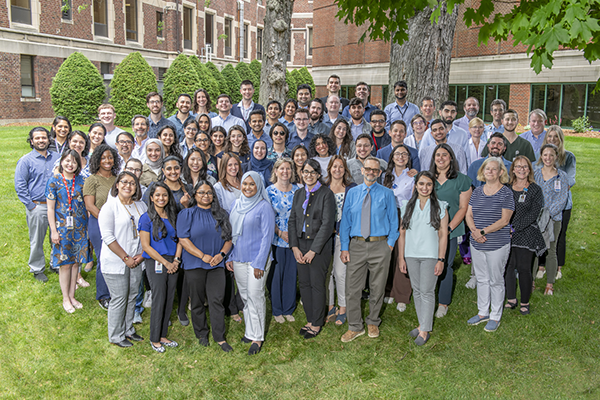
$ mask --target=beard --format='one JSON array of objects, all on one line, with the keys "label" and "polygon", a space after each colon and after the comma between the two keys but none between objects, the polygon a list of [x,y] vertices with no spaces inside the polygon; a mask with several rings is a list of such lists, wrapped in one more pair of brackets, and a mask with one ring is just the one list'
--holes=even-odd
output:
[{"label": "beard", "polygon": [[466,114],[469,119],[471,119],[477,116],[478,112],[474,110],[470,110],[466,111]]}]

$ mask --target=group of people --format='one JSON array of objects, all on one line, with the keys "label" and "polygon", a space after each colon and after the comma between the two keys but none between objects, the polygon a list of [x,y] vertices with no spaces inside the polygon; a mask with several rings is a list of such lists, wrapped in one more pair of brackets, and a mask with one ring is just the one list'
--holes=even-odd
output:
[{"label": "group of people", "polygon": [[[164,119],[162,95],[152,92],[146,98],[150,116],[134,115],[131,133],[114,126],[114,107],[101,105],[98,122],[91,125],[88,134],[72,129],[67,117],[56,117],[50,132],[41,126],[31,129],[28,140],[33,150],[18,161],[14,188],[26,208],[31,247],[29,266],[36,279],[46,282],[43,242],[49,226],[52,245],[51,269],[58,269],[65,311],[71,313],[84,306],[75,299],[76,287],[85,285],[79,271],[93,269],[92,252],[96,253],[96,299],[108,312],[108,341],[124,348],[142,340],[133,325],[142,321],[144,291],[151,299],[150,344],[157,353],[179,344],[167,338],[173,307],[182,325],[188,325],[188,301],[194,333],[202,346],[209,346],[208,308],[213,340],[226,352],[234,350],[226,340],[225,315],[245,324],[244,343],[250,344],[248,354],[260,353],[265,337],[267,296],[276,323],[293,322],[298,289],[307,322],[298,333],[307,340],[317,337],[327,322],[349,326],[341,338],[346,343],[368,332],[370,338],[378,337],[382,304],[397,302],[397,311],[404,312],[412,295],[419,323],[409,334],[419,346],[429,341],[434,319],[446,316],[453,297],[454,261],[458,248],[464,264],[471,264],[472,276],[466,286],[477,289],[478,313],[466,322],[472,326],[486,321],[485,331],[497,330],[504,310],[518,308],[523,315],[529,314],[534,278],[548,276],[544,294],[551,296],[565,262],[565,237],[572,207],[571,187],[575,184],[575,156],[564,149],[564,136],[560,126],[545,127],[546,116],[541,109],[529,113],[530,131],[517,136],[518,116],[501,98],[491,102],[492,124],[486,125],[479,117],[479,101],[471,97],[464,102],[464,117],[457,119],[458,105],[453,101],[442,102],[435,117],[435,99],[426,96],[418,106],[407,101],[407,84],[401,80],[393,85],[396,101],[383,108],[369,103],[369,85],[358,82],[353,100],[339,97],[340,78],[333,74],[327,81],[328,96],[315,99],[309,85],[298,86],[298,100],[270,101],[265,108],[251,100],[255,89],[250,81],[241,82],[242,102],[233,105],[228,94],[217,96],[215,114],[206,89],[178,96],[176,114]],[[368,298],[369,313],[363,320],[361,300]],[[520,304],[516,294],[517,278],[520,291]]]}]

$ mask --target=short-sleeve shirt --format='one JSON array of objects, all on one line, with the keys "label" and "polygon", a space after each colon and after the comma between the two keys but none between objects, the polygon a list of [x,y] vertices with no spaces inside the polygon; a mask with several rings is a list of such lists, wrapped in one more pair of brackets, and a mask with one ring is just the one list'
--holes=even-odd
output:
[{"label": "short-sleeve shirt", "polygon": [[[411,216],[409,228],[406,232],[405,238],[405,243],[404,256],[415,258],[438,258],[439,244],[439,238],[438,231],[432,227],[430,223],[431,218],[430,207],[432,202],[428,199],[422,211],[420,208],[420,200],[417,200]],[[439,214],[440,220],[444,218],[448,204],[444,201],[438,200],[440,210]],[[402,216],[406,215],[405,214],[408,201],[403,201],[401,208],[400,206]]]},{"label": "short-sleeve shirt", "polygon": [[[177,233],[179,238],[187,238],[204,254],[213,256],[220,253],[225,241],[221,237],[221,229],[216,227],[216,222],[210,209],[204,209],[196,206],[191,208],[185,209],[179,213],[177,223]],[[220,267],[224,268],[224,261],[214,267],[206,263],[200,259],[189,253],[184,249],[182,255],[183,269],[186,270],[202,268],[203,269],[212,269]]]},{"label": "short-sleeve shirt", "polygon": [[[176,240],[176,232],[174,228],[167,218],[163,219],[167,231],[167,235],[159,240],[155,240],[153,232],[153,223],[148,214],[149,213],[145,213],[139,218],[138,230],[150,233],[150,246],[162,256],[175,256],[177,247]],[[141,255],[147,259],[152,258],[144,251]],[[159,231],[159,237],[163,235],[162,231]]]},{"label": "short-sleeve shirt", "polygon": [[[453,179],[448,179],[442,186],[436,180],[435,184],[435,188],[438,199],[448,203],[450,222],[454,217],[454,215],[458,212],[460,205],[460,196],[463,192],[468,191],[471,186],[471,180],[465,175],[459,172],[457,177]],[[465,231],[464,222],[461,222],[450,234],[450,239],[464,235]]]},{"label": "short-sleeve shirt", "polygon": [[111,176],[107,178],[97,174],[93,174],[86,179],[83,189],[83,196],[95,196],[95,204],[98,209],[101,209],[106,202],[107,198],[117,176]]},{"label": "short-sleeve shirt", "polygon": [[[490,196],[486,195],[483,190],[485,186],[478,187],[473,192],[469,204],[472,208],[473,216],[475,227],[479,230],[486,228],[501,219],[503,209],[514,211],[515,207],[512,190],[503,185],[500,190]],[[508,224],[496,232],[486,233],[486,243],[479,243],[474,240],[471,241],[471,245],[476,249],[480,251],[495,251],[510,243],[511,238],[510,233],[510,225]]]}]

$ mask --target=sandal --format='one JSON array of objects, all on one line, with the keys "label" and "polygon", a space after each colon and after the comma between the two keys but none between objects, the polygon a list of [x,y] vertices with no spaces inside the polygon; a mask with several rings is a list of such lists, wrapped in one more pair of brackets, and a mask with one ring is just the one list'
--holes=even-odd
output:
[{"label": "sandal", "polygon": [[346,313],[342,313],[344,314],[338,314],[336,320],[335,319],[335,324],[339,326],[343,325],[346,321]]},{"label": "sandal", "polygon": [[242,322],[242,318],[238,315],[240,314],[233,314],[235,315],[231,315],[231,318],[236,322],[240,323]]},{"label": "sandal", "polygon": [[76,281],[80,288],[81,287],[88,287],[91,285],[81,277],[82,278],[77,279],[77,281]]},{"label": "sandal", "polygon": [[519,310],[522,315],[526,315],[530,314],[530,308],[529,310],[530,305],[529,304],[525,305],[521,304],[520,309],[521,310]]},{"label": "sandal", "polygon": [[508,300],[504,307],[506,309],[515,309],[517,306],[517,302],[516,299],[514,303],[509,301]]},{"label": "sandal", "polygon": [[551,284],[547,284],[544,293],[544,295],[553,295],[553,285]]},{"label": "sandal", "polygon": [[338,311],[336,307],[334,307],[330,309],[326,317],[325,322],[330,322],[334,320],[337,314],[337,310]]}]

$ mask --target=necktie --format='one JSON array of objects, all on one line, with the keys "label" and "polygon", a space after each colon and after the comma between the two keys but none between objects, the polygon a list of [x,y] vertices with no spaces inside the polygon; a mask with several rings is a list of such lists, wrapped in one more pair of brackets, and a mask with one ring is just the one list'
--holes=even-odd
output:
[{"label": "necktie", "polygon": [[361,212],[361,233],[362,237],[366,239],[370,236],[370,230],[371,208],[371,203],[370,188],[368,188],[367,193],[363,201]]}]

